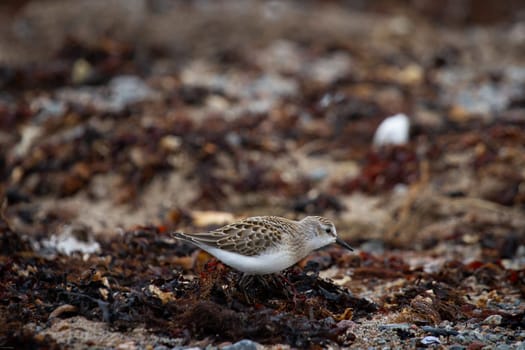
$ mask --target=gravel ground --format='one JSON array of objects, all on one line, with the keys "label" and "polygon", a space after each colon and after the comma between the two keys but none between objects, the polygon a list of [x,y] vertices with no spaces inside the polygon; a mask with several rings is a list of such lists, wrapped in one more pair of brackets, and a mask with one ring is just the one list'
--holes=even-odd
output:
[{"label": "gravel ground", "polygon": [[[525,46],[524,10],[518,1],[507,1],[496,9],[490,1],[460,1],[438,8],[429,2],[379,1],[372,5],[359,2],[244,2],[114,1],[106,2],[46,0],[2,3],[0,10],[0,198],[4,198],[0,213],[0,347],[62,349],[155,349],[218,348],[229,349],[348,348],[525,349]],[[332,245],[316,252],[283,273],[286,281],[255,282],[244,289],[237,283],[241,276],[197,249],[170,237],[170,231],[202,232],[251,215],[279,215],[294,219],[320,214],[335,221],[339,235],[358,249],[352,254]]]}]

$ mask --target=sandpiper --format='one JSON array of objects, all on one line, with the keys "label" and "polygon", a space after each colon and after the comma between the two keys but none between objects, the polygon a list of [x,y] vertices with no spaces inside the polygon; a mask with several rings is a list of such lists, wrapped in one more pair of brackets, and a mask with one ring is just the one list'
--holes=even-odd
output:
[{"label": "sandpiper", "polygon": [[332,243],[337,243],[352,251],[352,247],[338,237],[334,224],[328,219],[318,216],[309,216],[299,221],[273,216],[258,216],[241,220],[207,233],[195,233],[191,234],[178,232],[173,233],[174,237],[190,242],[214,256],[225,264],[248,275],[261,275],[279,272],[293,265],[305,257],[314,250]]}]

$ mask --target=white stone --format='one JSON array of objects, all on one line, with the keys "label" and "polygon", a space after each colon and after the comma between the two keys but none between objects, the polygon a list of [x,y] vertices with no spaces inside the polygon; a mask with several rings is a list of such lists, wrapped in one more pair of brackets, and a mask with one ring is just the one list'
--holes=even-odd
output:
[{"label": "white stone", "polygon": [[376,146],[380,146],[388,144],[402,145],[407,143],[409,139],[410,119],[404,114],[400,113],[389,117],[384,120],[379,126],[376,131],[374,136],[373,143]]}]

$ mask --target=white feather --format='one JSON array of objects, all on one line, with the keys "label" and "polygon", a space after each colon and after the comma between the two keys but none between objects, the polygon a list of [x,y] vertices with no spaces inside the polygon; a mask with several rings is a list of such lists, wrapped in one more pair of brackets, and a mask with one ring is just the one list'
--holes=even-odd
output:
[{"label": "white feather", "polygon": [[290,253],[285,250],[273,250],[264,254],[255,256],[246,256],[232,252],[212,247],[201,245],[199,247],[214,256],[225,264],[247,274],[253,274],[258,275],[275,273],[281,271],[294,264],[298,261]]}]

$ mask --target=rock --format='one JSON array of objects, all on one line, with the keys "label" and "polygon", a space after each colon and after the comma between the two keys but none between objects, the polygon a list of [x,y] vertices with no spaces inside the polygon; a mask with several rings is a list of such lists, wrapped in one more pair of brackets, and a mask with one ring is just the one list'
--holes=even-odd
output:
[{"label": "rock", "polygon": [[41,135],[43,131],[41,127],[32,125],[27,125],[22,128],[20,142],[15,146],[13,151],[15,156],[21,158],[25,157],[28,154],[32,147]]},{"label": "rock", "polygon": [[421,329],[425,331],[430,333],[435,336],[447,336],[454,335],[454,336],[459,334],[459,332],[453,329],[442,328],[438,327],[426,326],[422,326]]},{"label": "rock", "polygon": [[409,137],[410,121],[408,117],[404,114],[400,113],[389,117],[384,120],[378,127],[376,131],[374,136],[373,143],[376,146],[380,146],[390,144],[400,145],[408,143]]},{"label": "rock", "polygon": [[262,346],[259,344],[251,340],[250,340],[245,339],[238,342],[228,346],[223,347],[222,349],[225,350],[256,350],[261,348]]},{"label": "rock", "polygon": [[33,119],[38,123],[42,123],[52,118],[57,118],[61,117],[67,112],[66,105],[63,101],[58,100],[47,97],[39,97],[30,102],[30,107],[31,111],[37,115]]},{"label": "rock", "polygon": [[290,41],[279,39],[270,44],[270,45],[256,54],[254,58],[254,61],[265,70],[271,71],[275,71],[286,74],[299,74],[303,67],[306,55],[305,54],[298,44]]},{"label": "rock", "polygon": [[160,141],[160,146],[164,149],[168,151],[173,152],[179,150],[182,144],[182,138],[178,136],[170,135],[168,135],[163,137]]},{"label": "rock", "polygon": [[227,212],[213,211],[200,211],[196,210],[191,213],[191,216],[194,224],[198,227],[204,227],[212,225],[224,225],[234,221],[234,217],[233,214]]},{"label": "rock", "polygon": [[420,83],[424,77],[424,71],[422,67],[416,64],[410,64],[405,67],[397,72],[396,77],[395,75],[396,80],[402,84],[409,85],[415,85]]},{"label": "rock", "polygon": [[380,240],[369,240],[364,243],[360,246],[360,250],[368,253],[381,254],[383,253],[385,249],[384,245],[384,241]]},{"label": "rock", "polygon": [[409,330],[411,326],[409,323],[396,323],[394,324],[388,324],[380,325],[377,327],[381,330],[398,330],[396,329],[405,330]]},{"label": "rock", "polygon": [[484,319],[483,324],[492,325],[500,325],[502,321],[502,316],[500,315],[491,315]]},{"label": "rock", "polygon": [[486,335],[485,338],[490,341],[495,343],[501,341],[503,337],[504,336],[500,334],[490,333]]},{"label": "rock", "polygon": [[484,340],[484,336],[479,332],[474,330],[466,332],[462,335],[464,335],[466,341],[469,342],[483,341]]},{"label": "rock", "polygon": [[421,341],[422,344],[424,345],[439,344],[441,343],[439,339],[440,338],[438,338],[434,336],[425,336]]},{"label": "rock", "polygon": [[463,344],[467,343],[467,340],[464,335],[460,334],[457,335],[452,337],[451,340],[459,343]]},{"label": "rock", "polygon": [[82,239],[82,232],[85,228],[81,226],[76,227],[73,225],[63,227],[63,231],[58,234],[52,234],[50,238],[42,241],[42,247],[46,250],[53,252],[58,252],[66,255],[70,255],[74,252],[80,252],[84,254],[94,254],[100,252],[101,248],[99,243],[95,241],[92,237],[88,235],[87,239]]},{"label": "rock", "polygon": [[316,168],[311,171],[307,175],[310,180],[317,182],[323,180],[328,175],[328,171],[324,168]]},{"label": "rock", "polygon": [[448,350],[465,350],[466,348],[465,346],[458,344],[451,344],[453,345],[449,346]]},{"label": "rock", "polygon": [[243,91],[246,95],[246,97],[253,96],[264,98],[274,98],[294,96],[298,94],[299,87],[296,81],[277,74],[266,74],[256,80]]},{"label": "rock", "polygon": [[58,99],[66,103],[93,108],[97,111],[102,112],[120,113],[125,110],[128,106],[139,103],[158,99],[159,94],[148,86],[143,80],[134,76],[117,76],[110,81],[107,86],[97,87],[64,88],[57,92]]},{"label": "rock", "polygon": [[510,350],[513,348],[509,345],[505,344],[501,344],[497,345],[495,349],[498,350]]},{"label": "rock", "polygon": [[122,343],[117,346],[116,349],[121,350],[133,350],[137,349],[137,346],[135,342],[133,341],[129,341]]},{"label": "rock", "polygon": [[108,100],[109,104],[114,110],[119,111],[132,104],[145,101],[151,99],[155,96],[155,93],[144,81],[137,77],[133,76],[118,76],[109,81],[109,86],[111,93],[111,98]]},{"label": "rock", "polygon": [[75,84],[83,84],[88,82],[93,75],[93,68],[91,64],[87,60],[83,59],[79,59],[74,62],[71,73],[71,81]]},{"label": "rock", "polygon": [[153,350],[168,350],[171,348],[166,347],[168,346],[162,345],[157,345],[159,346],[155,346]]},{"label": "rock", "polygon": [[316,81],[321,83],[328,84],[332,83],[338,79],[347,75],[350,71],[352,66],[350,57],[346,53],[341,52],[335,53],[327,57],[321,58],[312,63],[307,71],[311,76],[309,77]]},{"label": "rock", "polygon": [[475,342],[470,343],[467,349],[470,350],[481,350],[485,345],[484,343],[477,341],[473,341]]}]

